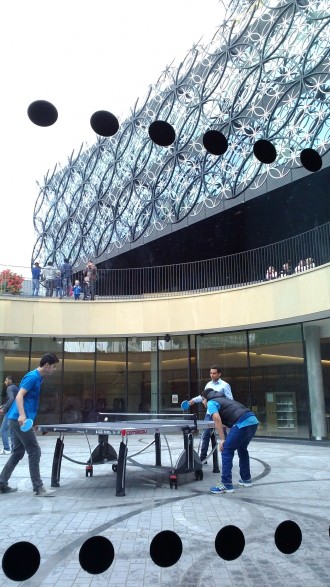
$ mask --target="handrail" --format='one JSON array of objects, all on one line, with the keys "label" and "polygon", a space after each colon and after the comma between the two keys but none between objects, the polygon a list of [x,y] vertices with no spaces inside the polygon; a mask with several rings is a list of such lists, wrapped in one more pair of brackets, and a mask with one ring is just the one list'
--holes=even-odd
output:
[{"label": "handrail", "polygon": [[[206,260],[170,265],[124,269],[98,269],[96,282],[91,286],[95,288],[95,299],[128,299],[180,295],[235,288],[280,278],[311,269],[330,262],[330,221],[316,228],[303,233],[275,243],[247,251],[226,256]],[[30,297],[32,292],[31,279],[25,279],[20,297]],[[76,271],[73,276],[73,281],[78,280],[83,286],[84,277],[82,271]],[[38,295],[45,295],[45,289],[41,287]],[[6,293],[0,283],[0,295]],[[287,262],[289,266],[286,272],[283,267]],[[59,287],[57,294],[61,297],[61,292]]]}]

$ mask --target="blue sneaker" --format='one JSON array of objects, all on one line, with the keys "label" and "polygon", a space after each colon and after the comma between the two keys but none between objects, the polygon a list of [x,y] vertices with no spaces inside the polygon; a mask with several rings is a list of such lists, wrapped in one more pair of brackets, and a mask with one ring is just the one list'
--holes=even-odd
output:
[{"label": "blue sneaker", "polygon": [[213,487],[210,488],[211,493],[215,494],[226,493],[233,493],[234,491],[233,487],[229,488],[228,488],[223,484],[221,483],[220,485]]},{"label": "blue sneaker", "polygon": [[240,479],[239,478],[238,484],[241,486],[247,487],[251,487],[252,485],[252,483],[251,479],[246,481],[244,481]]}]

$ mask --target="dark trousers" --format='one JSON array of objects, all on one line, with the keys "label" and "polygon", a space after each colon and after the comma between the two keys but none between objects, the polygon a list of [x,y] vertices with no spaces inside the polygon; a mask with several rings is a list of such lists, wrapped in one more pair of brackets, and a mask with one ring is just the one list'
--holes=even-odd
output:
[{"label": "dark trousers", "polygon": [[0,474],[0,486],[6,487],[13,472],[19,462],[24,456],[26,451],[28,455],[30,477],[34,491],[43,486],[43,483],[40,476],[40,465],[41,451],[33,426],[29,431],[25,432],[21,431],[20,426],[17,420],[9,419],[9,425],[13,433],[13,452],[2,470]]}]

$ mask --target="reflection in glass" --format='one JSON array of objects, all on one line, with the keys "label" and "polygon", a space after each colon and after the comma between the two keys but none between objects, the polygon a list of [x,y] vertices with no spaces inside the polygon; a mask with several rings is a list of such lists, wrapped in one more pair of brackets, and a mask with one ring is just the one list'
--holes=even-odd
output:
[{"label": "reflection in glass", "polygon": [[297,325],[251,331],[249,335],[252,406],[260,422],[258,432],[261,436],[309,437],[309,403],[308,398],[301,327]]},{"label": "reflection in glass", "polygon": [[95,379],[94,375],[95,371],[95,340],[73,339],[75,340],[66,339],[64,345],[64,365],[63,380],[62,419],[62,423],[77,423],[83,421],[86,403],[89,402],[92,409],[89,415],[91,421],[95,421],[95,415],[93,411],[95,404],[95,390],[94,383]]},{"label": "reflection in glass", "polygon": [[51,424],[60,422],[62,407],[61,398],[62,392],[61,380],[62,364],[62,358],[63,340],[54,338],[32,338],[30,365],[27,370],[38,368],[41,357],[45,354],[49,352],[55,353],[58,357],[60,361],[52,375],[48,377],[44,377],[41,390],[40,401],[40,406],[36,424],[40,423]]}]

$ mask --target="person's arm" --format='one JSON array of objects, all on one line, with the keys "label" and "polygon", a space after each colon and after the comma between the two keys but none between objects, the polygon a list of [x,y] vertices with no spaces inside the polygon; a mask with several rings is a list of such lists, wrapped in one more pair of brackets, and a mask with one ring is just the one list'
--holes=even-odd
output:
[{"label": "person's arm", "polygon": [[231,399],[233,399],[233,395],[231,390],[231,386],[227,383],[224,382],[224,386],[222,390],[226,398]]},{"label": "person's arm", "polygon": [[223,445],[225,441],[224,430],[222,421],[219,412],[216,412],[212,414],[212,418],[214,422],[215,426],[215,428],[218,434],[220,439],[219,446],[219,451],[223,451]]},{"label": "person's arm", "polygon": [[201,395],[199,395],[189,400],[189,404],[192,405],[195,403],[202,403],[203,399]]},{"label": "person's arm", "polygon": [[15,399],[14,393],[12,389],[9,388],[11,387],[10,385],[7,389],[7,399],[6,403],[2,406],[2,410],[4,414],[6,414],[13,403]]},{"label": "person's arm", "polygon": [[19,413],[18,422],[22,426],[26,420],[26,416],[24,406],[24,397],[26,394],[28,390],[24,388],[20,388],[20,389],[16,397],[16,402]]}]

